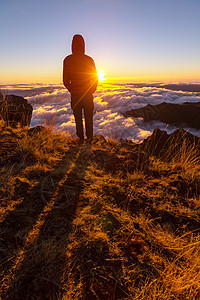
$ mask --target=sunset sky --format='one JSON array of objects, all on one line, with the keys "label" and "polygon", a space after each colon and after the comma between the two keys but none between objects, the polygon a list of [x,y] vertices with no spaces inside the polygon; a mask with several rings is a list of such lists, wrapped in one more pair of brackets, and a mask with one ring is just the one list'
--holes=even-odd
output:
[{"label": "sunset sky", "polygon": [[0,9],[1,13],[0,22],[1,33],[0,62],[0,83],[48,82],[53,83],[62,82],[62,62],[65,56],[71,53],[71,43],[73,35],[77,33],[82,34],[86,42],[86,53],[94,58],[98,70],[104,70],[106,77],[131,78],[136,81],[155,80],[160,81],[164,80],[171,81],[200,81],[200,0],[72,0],[0,0]]}]

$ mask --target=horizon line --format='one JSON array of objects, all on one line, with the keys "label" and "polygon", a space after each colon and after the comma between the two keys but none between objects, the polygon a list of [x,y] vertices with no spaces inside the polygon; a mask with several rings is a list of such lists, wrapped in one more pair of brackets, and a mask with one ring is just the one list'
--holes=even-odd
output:
[{"label": "horizon line", "polygon": [[[103,82],[99,82],[99,85],[103,85],[105,83],[110,83],[118,81],[132,81],[132,83],[175,83],[196,84],[200,84],[200,78],[198,79],[184,78],[186,79],[176,78],[165,78],[167,79],[159,78],[154,78],[126,76],[122,77],[119,77],[115,76],[117,77],[112,77],[104,78]],[[34,81],[21,80],[17,81],[12,80],[10,81],[0,81],[0,86],[13,85],[43,85],[47,84],[52,85],[63,85],[62,81],[58,80],[43,80],[39,81],[33,80]]]}]

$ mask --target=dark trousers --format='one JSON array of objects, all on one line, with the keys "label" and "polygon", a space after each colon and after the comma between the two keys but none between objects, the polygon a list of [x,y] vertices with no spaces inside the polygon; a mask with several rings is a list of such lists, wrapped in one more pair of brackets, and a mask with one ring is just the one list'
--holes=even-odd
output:
[{"label": "dark trousers", "polygon": [[82,116],[82,109],[84,112],[85,123],[86,131],[86,135],[88,139],[92,139],[93,137],[93,113],[94,107],[93,96],[90,92],[85,95],[81,94],[71,94],[71,106],[73,110],[74,115],[76,124],[76,131],[77,135],[80,139],[84,139],[83,123]]}]

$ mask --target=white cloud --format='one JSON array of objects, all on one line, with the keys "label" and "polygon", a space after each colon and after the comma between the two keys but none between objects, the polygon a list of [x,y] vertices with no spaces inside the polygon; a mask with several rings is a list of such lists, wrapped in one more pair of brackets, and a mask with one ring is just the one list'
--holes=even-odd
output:
[{"label": "white cloud", "polygon": [[[106,83],[99,86],[94,96],[94,134],[103,134],[106,138],[110,137],[131,139],[137,142],[141,141],[152,133],[157,126],[162,130],[166,129],[167,125],[158,121],[153,121],[145,123],[141,118],[134,119],[130,118],[125,119],[122,115],[123,112],[136,108],[143,107],[148,104],[158,104],[162,102],[172,103],[176,103],[180,104],[186,102],[200,102],[200,95],[197,93],[177,91],[162,88],[162,85],[134,84],[110,84]],[[13,85],[11,86],[1,86],[2,90],[4,94],[13,94],[21,96],[27,99],[34,109],[31,124],[33,126],[44,123],[44,119],[47,124],[51,123],[55,123],[56,128],[75,134],[75,124],[70,102],[70,95],[62,85]],[[168,126],[166,130],[170,133],[177,128],[173,126]],[[200,135],[199,131],[193,129],[188,130],[193,134]]]}]

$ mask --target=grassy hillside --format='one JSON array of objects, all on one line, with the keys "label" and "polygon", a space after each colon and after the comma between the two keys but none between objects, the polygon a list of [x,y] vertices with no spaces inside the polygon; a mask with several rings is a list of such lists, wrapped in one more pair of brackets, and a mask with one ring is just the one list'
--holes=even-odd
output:
[{"label": "grassy hillside", "polygon": [[168,148],[168,155],[159,159],[150,155],[134,142],[106,140],[101,136],[96,136],[91,144],[78,145],[76,139],[66,134],[53,133],[50,128],[42,129],[36,133],[18,128],[13,129],[0,125],[0,195],[1,205],[0,228],[1,234],[0,245],[1,299],[23,300],[28,299],[70,299],[137,299],[141,300],[154,299],[200,299],[200,178],[199,153],[196,148],[183,145],[176,154]]}]

